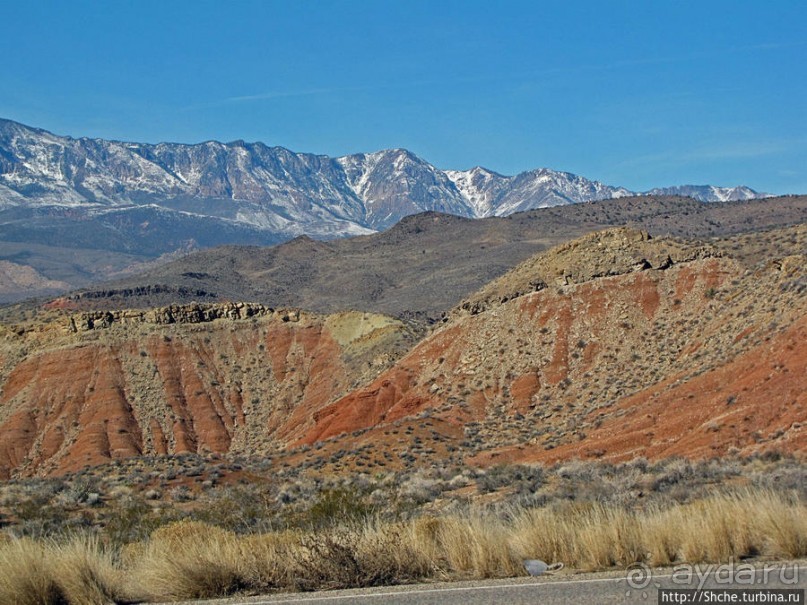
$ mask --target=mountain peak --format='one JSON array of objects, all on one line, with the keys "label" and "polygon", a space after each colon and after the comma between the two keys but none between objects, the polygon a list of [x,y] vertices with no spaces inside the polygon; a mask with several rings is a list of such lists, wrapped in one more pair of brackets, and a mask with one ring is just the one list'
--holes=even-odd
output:
[{"label": "mountain peak", "polygon": [[758,192],[746,186],[725,187],[710,185],[681,185],[679,186],[674,186],[650,189],[645,195],[678,195],[687,197],[691,197],[700,201],[710,202],[741,201],[766,197],[770,197],[770,194]]},{"label": "mountain peak", "polygon": [[[386,229],[408,215],[432,210],[467,217],[502,216],[529,209],[632,195],[632,191],[543,167],[509,177],[478,165],[466,171],[440,170],[408,149],[396,148],[332,158],[237,140],[227,143],[211,140],[191,145],[175,143],[153,144],[64,137],[0,118],[0,207],[69,207],[90,213],[110,208],[135,207],[151,204],[213,219],[234,222],[284,238],[302,233],[328,238]],[[708,201],[750,199],[761,195],[746,187],[683,186],[654,190],[650,193],[671,193]]]},{"label": "mountain peak", "polygon": [[468,172],[474,175],[484,175],[490,177],[509,178],[500,173],[487,168],[483,166],[478,165],[466,172]]}]

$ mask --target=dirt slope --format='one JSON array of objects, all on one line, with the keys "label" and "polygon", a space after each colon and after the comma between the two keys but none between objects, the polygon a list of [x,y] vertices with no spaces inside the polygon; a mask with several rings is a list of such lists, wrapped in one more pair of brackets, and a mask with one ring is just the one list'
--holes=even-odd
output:
[{"label": "dirt slope", "polygon": [[0,477],[53,473],[142,454],[197,452],[261,454],[278,448],[305,428],[312,413],[356,383],[376,374],[409,345],[410,333],[400,322],[373,314],[347,313],[324,317],[293,311],[274,311],[261,306],[236,305],[196,306],[149,311],[69,316],[6,330],[1,342],[2,386],[0,401]]},{"label": "dirt slope", "polygon": [[[369,385],[359,389],[315,413],[315,423],[300,443],[346,446],[344,434],[365,431],[353,440],[357,447],[391,448],[404,462],[413,451],[420,462],[451,444],[473,463],[484,464],[515,460],[554,460],[578,457],[626,458],[638,455],[661,457],[673,454],[700,457],[727,452],[731,448],[746,452],[772,447],[803,451],[807,413],[804,331],[807,294],[803,254],[767,261],[753,270],[715,250],[648,238],[640,231],[618,230],[589,236],[530,260],[464,303],[445,324]],[[423,426],[426,421],[432,427],[411,440],[394,437],[393,427]],[[805,229],[796,229],[793,248],[805,250]],[[555,268],[563,268],[562,285],[545,283]],[[597,277],[599,266],[609,268],[607,276]]]}]

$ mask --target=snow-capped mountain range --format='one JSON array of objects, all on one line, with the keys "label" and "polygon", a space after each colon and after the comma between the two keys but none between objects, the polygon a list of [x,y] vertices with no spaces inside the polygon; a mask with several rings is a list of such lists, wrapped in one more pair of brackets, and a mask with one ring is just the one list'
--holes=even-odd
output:
[{"label": "snow-capped mountain range", "polygon": [[[295,152],[258,143],[210,141],[194,145],[166,143],[148,144],[65,137],[0,118],[0,213],[19,217],[21,211],[86,217],[115,216],[118,221],[129,212],[135,212],[138,220],[149,214],[186,223],[197,218],[217,221],[231,228],[270,233],[282,238],[303,234],[319,237],[333,237],[368,233],[388,228],[407,215],[432,210],[468,217],[503,216],[528,209],[628,196],[638,193],[564,172],[543,168],[508,177],[480,167],[465,171],[441,170],[403,148],[335,158]],[[653,189],[649,194],[686,195],[705,201],[748,199],[765,196],[746,187],[721,188],[707,185]]]},{"label": "snow-capped mountain range", "polygon": [[710,185],[684,185],[659,188],[655,188],[645,192],[645,195],[666,195],[690,197],[705,202],[723,202],[745,200],[770,197],[770,194],[762,193],[757,192],[747,186],[725,187],[721,187]]}]

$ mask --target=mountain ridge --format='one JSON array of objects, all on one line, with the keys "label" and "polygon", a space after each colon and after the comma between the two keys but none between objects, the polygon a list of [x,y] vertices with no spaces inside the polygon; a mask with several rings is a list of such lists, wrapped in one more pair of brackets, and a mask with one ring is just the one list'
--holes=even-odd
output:
[{"label": "mountain ridge", "polygon": [[[44,130],[0,118],[0,259],[25,266],[49,279],[80,287],[150,265],[158,258],[223,245],[275,245],[302,235],[325,240],[383,232],[408,216],[432,211],[467,218],[510,216],[521,211],[630,196],[633,192],[569,173],[540,168],[509,177],[479,166],[466,171],[442,170],[408,150],[399,148],[335,157],[298,152],[258,142],[144,143],[60,136]],[[678,189],[692,196],[713,200],[764,196],[749,189],[683,186]],[[0,302],[53,293],[42,289],[19,289],[12,284],[0,291]]]},{"label": "mountain ridge", "polygon": [[[501,216],[535,208],[634,195],[638,193],[563,171],[538,168],[510,176],[479,166],[466,170],[442,170],[408,150],[397,148],[335,157],[292,151],[284,147],[240,140],[224,143],[212,140],[194,144],[166,143],[154,144],[57,135],[45,130],[0,118],[0,205],[13,205],[108,206],[153,203],[175,209],[187,197],[220,202],[203,213],[290,235],[341,236],[386,229],[404,216],[431,209],[468,217]],[[728,188],[685,185],[648,191],[675,194],[685,192],[702,201],[721,201],[766,196],[744,186]],[[238,204],[223,205],[224,199]]]},{"label": "mountain ridge", "polygon": [[[427,317],[435,320],[466,297],[536,253],[593,231],[625,225],[656,234],[689,239],[709,240],[752,231],[763,231],[807,222],[807,196],[709,204],[678,197],[634,197],[540,209],[504,217],[473,219],[432,212],[409,216],[382,233],[325,241],[302,236],[272,247],[230,246],[201,250],[155,266],[149,270],[77,291],[63,299],[69,307],[85,309],[161,305],[192,301],[192,296],[166,295],[164,286],[181,286],[188,292],[202,290],[217,300],[250,300],[274,306],[295,306],[326,313],[347,309],[371,311],[402,317]],[[158,285],[162,293],[153,292]]]}]

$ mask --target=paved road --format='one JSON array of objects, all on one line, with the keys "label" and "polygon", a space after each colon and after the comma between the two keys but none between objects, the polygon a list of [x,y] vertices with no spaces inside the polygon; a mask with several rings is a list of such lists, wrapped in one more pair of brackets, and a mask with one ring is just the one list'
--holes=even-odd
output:
[{"label": "paved road", "polygon": [[752,570],[749,566],[730,568],[726,566],[712,570],[702,569],[698,574],[669,570],[655,570],[649,578],[637,569],[629,583],[626,572],[582,575],[573,574],[504,580],[414,585],[357,590],[347,590],[298,594],[286,594],[244,599],[231,599],[208,602],[223,605],[338,605],[354,603],[358,605],[561,605],[581,603],[596,605],[617,604],[659,604],[659,589],[666,588],[735,588],[807,589],[807,564],[801,563],[772,564]]}]

